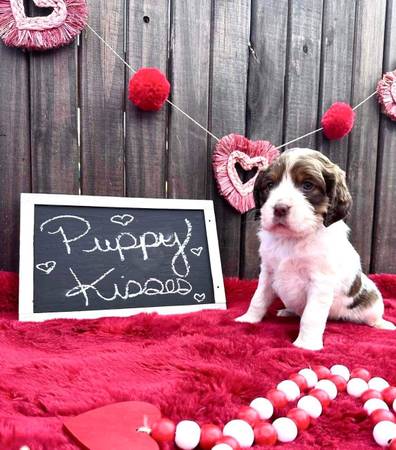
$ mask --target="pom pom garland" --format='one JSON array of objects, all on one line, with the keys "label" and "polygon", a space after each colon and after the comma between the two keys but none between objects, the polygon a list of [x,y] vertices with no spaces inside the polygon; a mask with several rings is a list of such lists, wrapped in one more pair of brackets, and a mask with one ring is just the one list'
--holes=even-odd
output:
[{"label": "pom pom garland", "polygon": [[331,140],[340,139],[348,134],[352,129],[354,124],[355,114],[351,106],[348,104],[340,102],[336,102],[327,110],[323,116],[321,121],[321,125],[323,128],[323,132],[326,137]]},{"label": "pom pom garland", "polygon": [[129,84],[129,100],[137,107],[145,111],[158,111],[168,99],[170,91],[170,84],[166,77],[158,68],[140,68],[131,78]]},{"label": "pom pom garland", "polygon": [[[317,372],[328,377],[316,381],[308,395],[304,394],[317,375],[312,369],[302,369],[300,372],[306,381],[307,387],[302,389],[291,379],[280,382],[275,389],[268,391],[267,396],[254,399],[249,406],[242,406],[239,411],[238,418],[228,422],[222,430],[215,424],[206,424],[201,427],[194,421],[186,420],[179,422],[176,426],[171,420],[164,418],[160,419],[152,426],[151,435],[159,444],[174,441],[180,450],[193,450],[199,443],[199,448],[203,450],[239,450],[255,444],[265,446],[274,445],[277,441],[287,443],[295,440],[299,432],[305,431],[310,425],[312,419],[317,419],[323,411],[338,394],[337,383],[332,382],[329,378],[342,379],[341,392],[345,386],[345,378],[333,372],[342,372],[347,379],[347,372],[343,369],[336,369],[332,366],[332,371],[325,371],[322,366]],[[347,393],[354,397],[361,397],[363,408],[370,417],[370,421],[373,425],[373,438],[381,446],[387,445],[396,450],[396,417],[389,409],[380,392],[373,389],[368,389],[368,383],[362,379],[354,377],[349,380],[347,386]],[[396,408],[396,387],[390,386],[382,377],[369,378],[375,386],[382,389],[389,404]],[[276,418],[271,425],[267,420],[272,417],[275,408],[279,405],[283,408],[288,402],[298,400],[297,407],[293,407],[283,416]],[[368,372],[359,372],[367,378]],[[289,378],[295,378],[297,374],[292,374]],[[355,376],[358,371],[351,371]]]}]

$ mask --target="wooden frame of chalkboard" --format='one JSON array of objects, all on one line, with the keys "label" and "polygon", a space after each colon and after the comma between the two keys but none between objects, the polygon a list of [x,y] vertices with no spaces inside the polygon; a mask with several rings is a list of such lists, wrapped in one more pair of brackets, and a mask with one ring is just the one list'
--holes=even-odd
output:
[{"label": "wooden frame of chalkboard", "polygon": [[213,202],[203,200],[154,199],[51,194],[21,194],[20,259],[19,321],[38,321],[60,318],[94,318],[108,316],[128,316],[143,312],[158,312],[162,314],[176,314],[209,309],[226,309],[226,303]]}]

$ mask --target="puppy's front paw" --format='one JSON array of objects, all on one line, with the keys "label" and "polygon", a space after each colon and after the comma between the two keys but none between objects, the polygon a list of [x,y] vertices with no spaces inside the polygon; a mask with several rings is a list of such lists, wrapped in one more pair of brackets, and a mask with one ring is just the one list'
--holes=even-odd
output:
[{"label": "puppy's front paw", "polygon": [[250,323],[254,324],[255,323],[259,323],[262,319],[262,317],[258,315],[251,313],[248,312],[243,315],[236,318],[235,321],[243,323]]},{"label": "puppy's front paw", "polygon": [[307,350],[317,351],[323,349],[323,341],[321,340],[302,340],[301,338],[297,338],[293,343],[294,346]]}]

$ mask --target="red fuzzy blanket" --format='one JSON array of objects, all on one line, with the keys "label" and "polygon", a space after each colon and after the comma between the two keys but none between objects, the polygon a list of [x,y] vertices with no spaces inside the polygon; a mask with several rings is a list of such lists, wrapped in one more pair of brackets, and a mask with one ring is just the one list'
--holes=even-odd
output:
[{"label": "red fuzzy blanket", "polygon": [[[19,323],[16,319],[17,276],[0,272],[0,449],[12,450],[28,444],[32,450],[47,449],[65,450],[78,448],[62,429],[62,419],[106,404],[128,400],[145,400],[158,405],[163,414],[175,420],[186,419],[222,424],[235,417],[239,407],[264,394],[292,372],[313,364],[345,364],[350,368],[362,366],[396,385],[396,332],[374,330],[366,326],[347,323],[328,323],[325,335],[325,350],[318,352],[301,351],[290,344],[298,333],[298,319],[275,318],[275,307],[261,324],[254,325],[234,323],[232,319],[244,310],[255,288],[256,281],[226,280],[229,310],[162,317],[156,314],[144,314],[128,318],[107,318],[95,320],[58,320],[45,323]],[[293,444],[276,446],[280,449],[378,449],[372,439],[370,421],[363,415],[360,403],[342,393],[308,431],[302,433]],[[385,298],[386,318],[396,321],[396,275],[373,276]]]}]

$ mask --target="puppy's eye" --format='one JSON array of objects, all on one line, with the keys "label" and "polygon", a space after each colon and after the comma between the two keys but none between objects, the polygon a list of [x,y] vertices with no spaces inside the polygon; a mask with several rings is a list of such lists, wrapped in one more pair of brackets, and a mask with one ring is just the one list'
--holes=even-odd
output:
[{"label": "puppy's eye", "polygon": [[312,190],[314,188],[314,184],[312,182],[308,181],[304,181],[302,185],[302,188],[304,192],[308,192]]},{"label": "puppy's eye", "polygon": [[266,186],[266,189],[270,189],[273,188],[274,184],[274,182],[268,182]]}]

